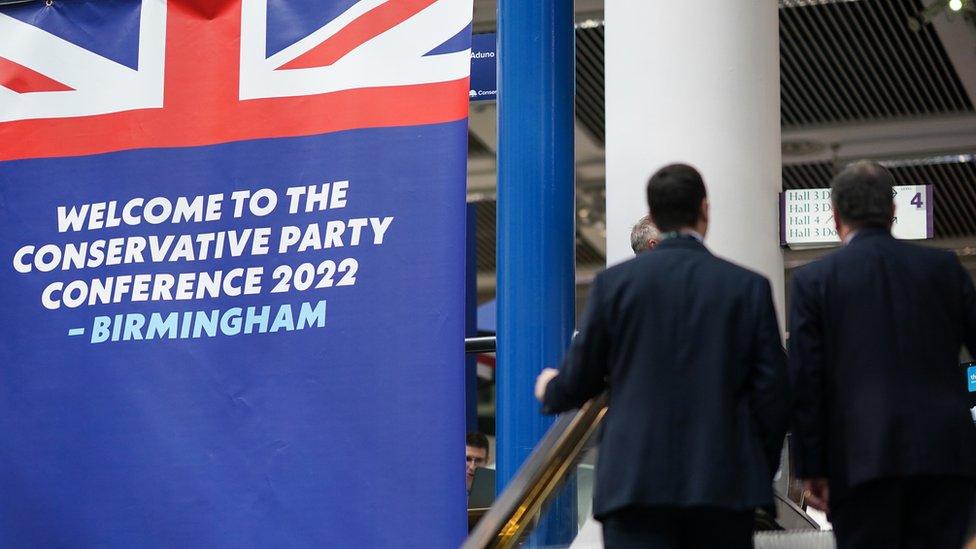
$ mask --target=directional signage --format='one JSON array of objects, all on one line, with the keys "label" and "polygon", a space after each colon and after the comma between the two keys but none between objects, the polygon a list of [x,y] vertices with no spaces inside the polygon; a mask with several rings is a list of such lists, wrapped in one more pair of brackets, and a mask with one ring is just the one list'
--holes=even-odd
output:
[{"label": "directional signage", "polygon": [[[831,189],[810,189],[788,190],[781,194],[781,244],[796,247],[836,244],[840,242],[835,227],[834,214],[831,201]],[[899,239],[912,240],[926,239],[934,237],[931,185],[909,185],[893,187],[895,207],[895,218],[892,229],[894,236]]]}]

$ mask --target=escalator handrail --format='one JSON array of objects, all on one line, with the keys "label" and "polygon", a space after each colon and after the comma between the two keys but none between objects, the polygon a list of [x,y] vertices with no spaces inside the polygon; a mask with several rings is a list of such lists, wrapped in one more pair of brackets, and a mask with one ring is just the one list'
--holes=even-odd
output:
[{"label": "escalator handrail", "polygon": [[463,545],[461,549],[480,549],[490,547],[511,547],[516,544],[548,502],[571,474],[588,441],[599,426],[606,412],[609,394],[605,393],[587,402],[577,411],[560,415],[514,476],[489,510],[480,520]]},{"label": "escalator handrail", "polygon": [[[779,514],[782,515],[784,510],[790,512],[793,519],[802,523],[804,529],[817,530],[821,529],[820,525],[798,505],[794,502],[778,493],[774,493],[774,499],[778,502],[778,506],[784,508],[779,510]],[[782,516],[778,517],[782,520]]]},{"label": "escalator handrail", "polygon": [[476,337],[465,337],[465,354],[478,354],[495,352],[497,347],[497,340],[496,336],[480,336]]}]

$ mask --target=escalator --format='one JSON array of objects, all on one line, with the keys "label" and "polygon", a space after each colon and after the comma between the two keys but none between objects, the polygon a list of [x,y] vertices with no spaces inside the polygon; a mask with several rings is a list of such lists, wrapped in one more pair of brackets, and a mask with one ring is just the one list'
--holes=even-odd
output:
[{"label": "escalator", "polygon": [[[597,456],[597,434],[607,410],[607,394],[603,393],[576,411],[560,415],[506,487],[489,509],[473,509],[468,512],[472,527],[462,549],[524,547],[562,547],[579,548],[602,547],[602,538],[598,523],[591,518],[593,469]],[[757,510],[755,546],[759,548],[805,548],[814,549],[835,547],[830,532],[821,531],[817,522],[803,511],[788,495],[798,493],[789,475],[776,481],[776,518]]]}]

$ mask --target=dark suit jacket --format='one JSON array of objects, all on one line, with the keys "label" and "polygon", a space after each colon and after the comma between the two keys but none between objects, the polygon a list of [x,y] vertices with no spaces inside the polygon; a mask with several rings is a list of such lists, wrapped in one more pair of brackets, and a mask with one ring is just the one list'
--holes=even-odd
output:
[{"label": "dark suit jacket", "polygon": [[788,420],[790,396],[786,364],[768,281],[759,275],[713,256],[701,243],[687,236],[662,241],[654,250],[602,272],[593,283],[581,329],[570,348],[559,375],[550,382],[544,398],[545,412],[558,412],[574,408],[609,387],[610,401],[596,473],[594,512],[598,519],[630,505],[711,506],[743,510],[772,504],[771,479],[776,470]]},{"label": "dark suit jacket", "polygon": [[962,344],[976,351],[976,295],[972,282],[954,254],[897,241],[885,230],[872,229],[859,232],[847,246],[796,272],[791,283],[790,334],[790,367],[797,394],[793,439],[797,474],[803,478],[830,477],[832,499],[841,498],[849,487],[881,477],[919,475],[953,475],[976,476],[976,428],[968,411],[965,381],[958,364]]}]

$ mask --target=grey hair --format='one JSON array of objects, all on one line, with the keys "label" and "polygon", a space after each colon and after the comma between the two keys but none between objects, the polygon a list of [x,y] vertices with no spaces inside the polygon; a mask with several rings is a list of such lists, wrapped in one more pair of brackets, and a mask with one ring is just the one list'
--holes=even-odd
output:
[{"label": "grey hair", "polygon": [[657,240],[660,234],[658,229],[653,223],[649,215],[645,215],[633,227],[631,233],[631,245],[636,255],[648,249],[648,242],[651,240]]}]

